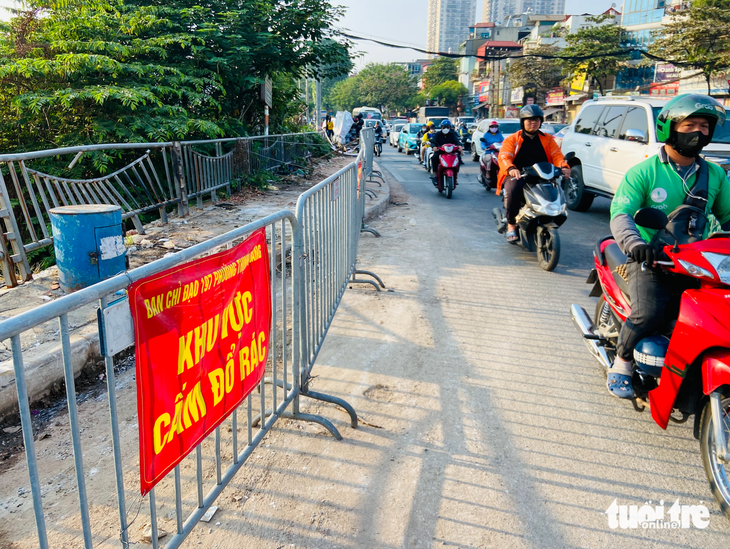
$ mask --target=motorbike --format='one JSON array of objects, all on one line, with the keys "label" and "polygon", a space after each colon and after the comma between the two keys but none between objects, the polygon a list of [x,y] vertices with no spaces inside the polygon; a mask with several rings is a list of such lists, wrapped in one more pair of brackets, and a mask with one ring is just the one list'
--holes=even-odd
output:
[{"label": "motorbike", "polygon": [[[660,209],[642,208],[634,216],[636,224],[669,236],[660,241],[663,252],[655,268],[678,276],[693,277],[700,285],[684,291],[681,297],[678,319],[669,319],[659,334],[643,338],[634,349],[635,372],[633,378],[635,396],[631,401],[635,410],[641,412],[649,407],[653,420],[665,430],[670,422],[685,423],[694,414],[693,436],[699,440],[702,463],[711,491],[724,514],[730,519],[730,453],[727,448],[730,425],[730,326],[727,319],[730,314],[730,234],[714,234],[707,239],[694,241],[679,230],[672,231],[667,228],[668,218]],[[626,277],[626,264],[629,258],[622,253],[611,235],[599,240],[594,251],[594,265],[587,282],[593,285],[590,295],[599,298],[592,321],[584,309],[574,303],[571,308],[572,318],[592,356],[598,360],[605,375],[613,362],[620,329],[631,313],[631,297]],[[673,239],[674,245],[665,243]],[[640,268],[650,268],[644,263]]]},{"label": "motorbike", "polygon": [[427,172],[432,173],[432,164],[431,160],[433,155],[433,148],[430,143],[425,143],[427,144],[422,144],[422,147],[426,147],[424,154],[424,161],[423,165]]},{"label": "motorbike", "polygon": [[[451,144],[445,144],[438,149],[441,153],[439,156],[439,162],[436,168],[436,180],[435,185],[440,193],[446,192],[447,199],[452,199],[453,190],[457,185],[457,178],[460,164],[459,151],[458,146]],[[428,156],[428,163],[430,166],[430,160],[433,155],[433,151]],[[435,147],[431,147],[432,151]]]},{"label": "motorbike", "polygon": [[463,149],[466,151],[471,151],[472,135],[467,131],[463,133],[460,132],[459,136],[462,143]]},{"label": "motorbike", "polygon": [[[548,272],[554,270],[558,264],[560,253],[560,241],[557,229],[567,220],[565,197],[562,187],[562,171],[548,162],[540,162],[523,169],[521,177],[525,177],[524,194],[525,205],[521,208],[516,217],[518,240],[513,242],[529,251],[536,252],[539,266]],[[507,220],[500,208],[494,208],[492,213],[499,233],[507,235]],[[504,189],[501,194],[504,200]]]},{"label": "motorbike", "polygon": [[499,150],[501,150],[502,142],[492,144],[487,150],[486,148],[484,152],[480,157],[480,173],[478,176],[478,180],[488,191],[496,187],[497,179],[499,170],[498,159]]},{"label": "motorbike", "polygon": [[381,156],[382,152],[382,142],[383,140],[382,135],[377,135],[376,133],[374,147],[374,152],[377,157]]}]

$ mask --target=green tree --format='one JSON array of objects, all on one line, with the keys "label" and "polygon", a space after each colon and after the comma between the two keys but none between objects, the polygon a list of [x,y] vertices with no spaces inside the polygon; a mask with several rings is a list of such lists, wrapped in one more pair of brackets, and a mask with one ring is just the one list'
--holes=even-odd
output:
[{"label": "green tree", "polygon": [[363,100],[360,94],[359,86],[358,85],[359,81],[357,76],[351,76],[345,80],[336,83],[331,90],[327,100],[329,104],[333,105],[338,110],[352,111],[354,108],[364,105]]},{"label": "green tree", "polygon": [[456,106],[459,101],[459,99],[468,95],[468,91],[466,87],[459,82],[453,80],[444,82],[432,88],[429,94],[430,98],[438,101],[440,105],[449,107],[451,111],[455,111]]},{"label": "green tree", "polygon": [[386,64],[369,63],[357,76],[359,93],[365,105],[379,108],[384,106],[386,111],[395,111],[407,108],[411,103],[418,90],[415,80],[403,66],[394,63]]},{"label": "green tree", "polygon": [[665,24],[650,47],[648,51],[685,67],[701,71],[707,83],[708,95],[711,91],[711,80],[714,75],[730,67],[730,0],[704,0],[693,3],[688,10],[678,11],[672,14],[669,23]]},{"label": "green tree", "polygon": [[[526,56],[511,61],[508,70],[509,81],[512,88],[523,87],[525,92],[542,93],[559,86],[563,77],[560,65],[555,59]],[[530,51],[530,54],[539,55],[555,55],[558,50],[555,46],[545,45]]]},{"label": "green tree", "polygon": [[348,44],[333,40],[330,25],[342,14],[325,0],[254,0],[235,4],[221,0],[209,0],[204,6],[193,0],[59,0],[58,5],[39,0],[31,0],[29,6],[0,28],[0,147],[6,151],[106,142],[163,140],[244,134],[262,127],[263,109],[259,100],[259,85],[267,75],[274,80],[273,132],[285,128],[298,109],[296,79],[305,74],[335,77],[349,59]]},{"label": "green tree", "polygon": [[[591,17],[586,20],[596,25],[584,28],[565,36],[567,47],[560,51],[561,56],[565,58],[604,54],[621,51],[625,36],[625,29],[615,24],[613,16],[607,14]],[[628,54],[597,57],[588,60],[572,59],[561,59],[560,63],[564,75],[568,78],[579,72],[583,72],[594,81],[603,95],[604,91],[602,80],[610,76],[615,76],[628,59]]]},{"label": "green tree", "polygon": [[433,61],[427,68],[423,77],[424,90],[428,93],[431,89],[440,84],[447,81],[453,81],[458,79],[458,64],[456,60],[446,57],[436,57]]}]

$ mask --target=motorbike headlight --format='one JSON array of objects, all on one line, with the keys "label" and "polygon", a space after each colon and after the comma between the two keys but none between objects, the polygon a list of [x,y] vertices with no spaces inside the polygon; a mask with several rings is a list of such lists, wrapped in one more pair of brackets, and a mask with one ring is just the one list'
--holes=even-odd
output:
[{"label": "motorbike headlight", "polygon": [[532,208],[534,209],[536,213],[549,216],[557,216],[564,212],[565,204],[559,204],[552,202],[544,202],[540,201],[532,204]]},{"label": "motorbike headlight", "polygon": [[726,284],[730,284],[730,255],[720,254],[708,252],[702,252],[703,257],[712,265],[722,282]]}]

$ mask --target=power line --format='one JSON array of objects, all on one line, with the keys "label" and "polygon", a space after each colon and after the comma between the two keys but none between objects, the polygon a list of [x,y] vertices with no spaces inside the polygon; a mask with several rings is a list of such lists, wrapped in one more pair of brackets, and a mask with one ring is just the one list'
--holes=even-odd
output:
[{"label": "power line", "polygon": [[[355,40],[370,41],[388,47],[402,49],[409,49],[426,54],[456,59],[463,58],[475,58],[487,61],[494,61],[508,59],[516,59],[535,58],[561,60],[577,62],[608,57],[620,57],[629,56],[635,52],[651,60],[675,65],[681,67],[699,67],[697,63],[688,63],[666,59],[636,47],[630,47],[612,51],[578,56],[569,56],[533,53],[513,54],[502,49],[502,55],[474,55],[446,52],[432,51],[408,45],[400,45],[372,38],[360,36],[339,30],[335,32],[344,37]],[[500,49],[496,46],[495,50]]]}]

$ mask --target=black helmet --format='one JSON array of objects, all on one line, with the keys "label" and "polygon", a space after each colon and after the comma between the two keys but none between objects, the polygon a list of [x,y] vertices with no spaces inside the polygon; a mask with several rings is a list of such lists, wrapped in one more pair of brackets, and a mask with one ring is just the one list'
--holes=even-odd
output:
[{"label": "black helmet", "polygon": [[678,123],[691,116],[705,117],[708,121],[710,126],[709,138],[711,138],[717,124],[724,124],[726,117],[725,109],[721,103],[710,96],[699,94],[683,94],[668,102],[658,115],[656,123],[657,141],[671,143],[676,132],[672,126],[673,122]]},{"label": "black helmet", "polygon": [[521,108],[519,112],[520,126],[523,131],[524,129],[524,120],[536,117],[540,119],[541,125],[544,121],[544,114],[542,110],[539,106],[534,104],[530,104],[525,106]]}]

